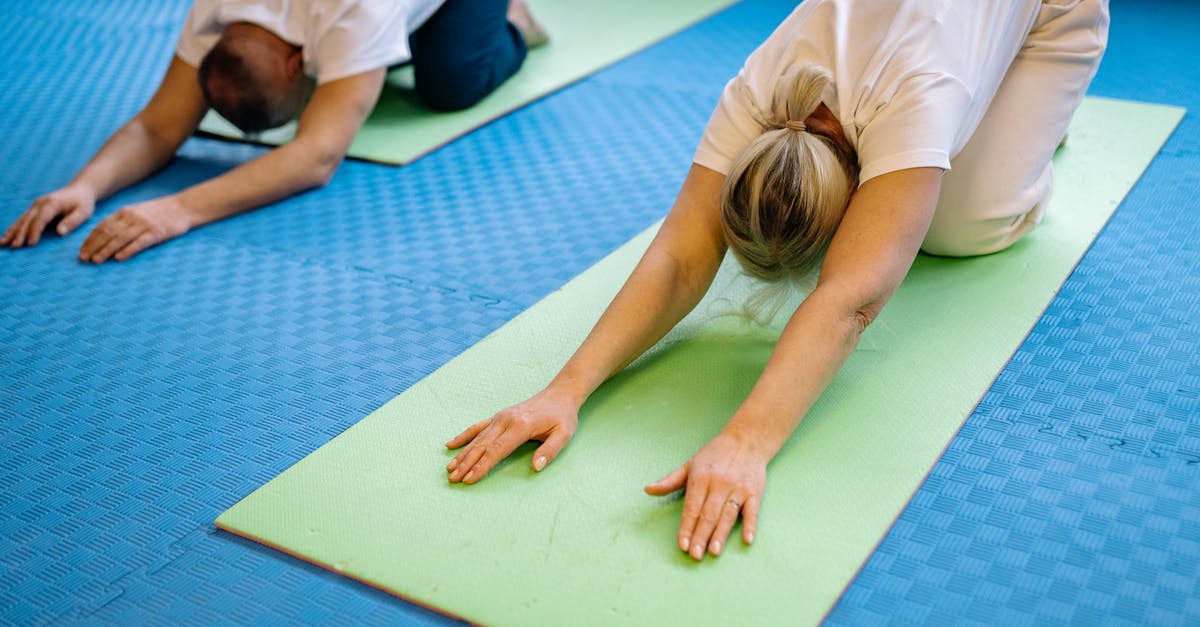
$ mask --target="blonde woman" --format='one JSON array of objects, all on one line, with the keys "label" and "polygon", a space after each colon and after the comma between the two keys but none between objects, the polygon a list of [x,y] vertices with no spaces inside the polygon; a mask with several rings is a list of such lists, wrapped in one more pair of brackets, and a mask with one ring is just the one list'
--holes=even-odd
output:
[{"label": "blonde woman", "polygon": [[791,315],[758,382],[718,435],[675,471],[644,489],[655,496],[686,489],[677,545],[697,560],[720,553],[740,516],[744,543],[753,541],[769,463],[852,352],[862,334],[900,284],[919,250],[947,256],[985,255],[1008,247],[1039,223],[1051,190],[1051,158],[1100,61],[1107,39],[1108,12],[1105,0],[810,0],[800,5],[750,57],[726,88],[707,127],[678,198],[648,251],[580,348],[541,393],[465,430],[447,444],[462,451],[448,465],[450,482],[477,483],[500,460],[529,439],[542,442],[531,463],[538,472],[552,462],[575,432],[579,407],[600,384],[649,348],[695,306],[709,287],[728,248],[750,274],[771,281],[790,281],[821,265],[815,289]]}]

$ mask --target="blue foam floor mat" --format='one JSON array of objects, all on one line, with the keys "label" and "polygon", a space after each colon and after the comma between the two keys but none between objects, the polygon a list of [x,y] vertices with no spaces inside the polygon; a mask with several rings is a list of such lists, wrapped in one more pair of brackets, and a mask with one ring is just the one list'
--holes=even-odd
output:
[{"label": "blue foam floor mat", "polygon": [[[690,154],[724,81],[791,7],[785,1],[747,0],[720,15],[401,169],[349,161],[326,189],[201,230],[118,266],[86,267],[73,261],[84,232],[25,251],[0,252],[0,410],[5,437],[0,453],[0,621],[7,623],[288,623],[446,624],[449,619],[211,529],[216,514],[584,269],[666,212],[685,171]],[[1175,625],[1200,620],[1200,293],[1200,122],[1200,75],[1194,67],[1200,6],[1188,1],[1115,1],[1111,46],[1091,94],[1183,105],[1191,110],[830,616],[832,624],[1127,622]],[[181,0],[128,6],[95,0],[0,4],[0,79],[7,87],[0,113],[1,221],[8,224],[35,196],[64,183],[111,131],[143,104],[159,78],[188,4]],[[101,205],[97,215],[181,187],[258,153],[251,147],[194,138],[177,161],[150,181]]]}]

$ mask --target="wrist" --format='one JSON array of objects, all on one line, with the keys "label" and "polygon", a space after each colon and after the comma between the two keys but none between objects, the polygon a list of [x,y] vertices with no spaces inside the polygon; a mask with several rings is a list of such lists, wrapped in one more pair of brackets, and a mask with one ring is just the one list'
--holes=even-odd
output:
[{"label": "wrist", "polygon": [[726,424],[719,433],[719,437],[725,437],[738,443],[740,447],[752,450],[765,461],[770,461],[782,447],[790,433],[781,433],[779,429],[769,421],[752,415],[740,409]]},{"label": "wrist", "polygon": [[577,410],[586,401],[592,391],[580,378],[565,371],[558,374],[544,389],[541,393],[564,402],[571,403]]},{"label": "wrist", "polygon": [[75,179],[68,183],[64,189],[80,194],[88,196],[94,202],[98,200],[99,196],[98,188],[90,182],[82,179]]},{"label": "wrist", "polygon": [[159,207],[169,221],[186,232],[202,224],[197,213],[193,211],[181,194],[173,194],[159,199]]}]

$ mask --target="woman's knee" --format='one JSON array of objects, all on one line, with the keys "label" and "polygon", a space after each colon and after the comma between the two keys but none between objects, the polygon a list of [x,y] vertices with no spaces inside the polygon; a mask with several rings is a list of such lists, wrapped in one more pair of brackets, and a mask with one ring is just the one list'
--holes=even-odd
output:
[{"label": "woman's knee", "polygon": [[1044,213],[1042,204],[1033,209],[1013,217],[997,218],[935,218],[922,244],[921,250],[932,255],[954,257],[978,256],[998,252],[1012,246],[1034,228],[1041,220]]}]

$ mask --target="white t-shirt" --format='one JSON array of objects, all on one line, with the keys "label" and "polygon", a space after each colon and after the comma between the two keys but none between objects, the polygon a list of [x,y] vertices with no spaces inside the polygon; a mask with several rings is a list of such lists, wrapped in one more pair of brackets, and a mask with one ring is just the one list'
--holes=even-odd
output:
[{"label": "white t-shirt", "polygon": [[432,16],[445,0],[195,0],[186,20],[175,52],[183,61],[197,67],[216,43],[227,25],[236,22],[250,22],[271,31],[287,42],[301,47],[305,74],[315,79],[319,84],[407,61],[411,56],[408,39],[410,34]]},{"label": "white t-shirt", "polygon": [[789,69],[809,61],[830,71],[834,85],[822,99],[842,124],[845,136],[858,152],[861,182],[885,173],[913,167],[950,168],[950,160],[963,148],[982,118],[1008,68],[1034,24],[1042,0],[808,0],[802,3],[747,60],[742,70],[726,86],[695,154],[695,163],[726,174],[739,152],[771,125],[783,125],[770,114],[776,85]]}]

